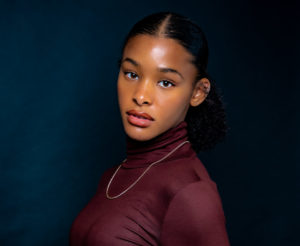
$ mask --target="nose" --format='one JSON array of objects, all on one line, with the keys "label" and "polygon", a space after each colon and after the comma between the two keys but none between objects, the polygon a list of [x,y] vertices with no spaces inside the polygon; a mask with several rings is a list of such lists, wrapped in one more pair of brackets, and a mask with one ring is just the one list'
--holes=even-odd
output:
[{"label": "nose", "polygon": [[151,105],[153,102],[154,90],[150,80],[144,80],[137,83],[137,84],[134,95],[133,96],[133,101],[139,105],[142,106],[140,105],[146,104]]}]

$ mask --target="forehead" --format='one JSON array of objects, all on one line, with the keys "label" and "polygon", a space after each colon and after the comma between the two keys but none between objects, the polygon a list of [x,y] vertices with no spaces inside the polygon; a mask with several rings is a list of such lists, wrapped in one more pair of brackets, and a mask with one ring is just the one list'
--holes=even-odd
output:
[{"label": "forehead", "polygon": [[176,40],[169,38],[150,36],[152,35],[137,35],[129,40],[125,47],[123,54],[123,57],[128,57],[139,60],[139,62],[152,63],[156,65],[162,65],[169,66],[173,67],[182,68],[186,66],[194,66],[192,62],[193,56],[180,44]]}]

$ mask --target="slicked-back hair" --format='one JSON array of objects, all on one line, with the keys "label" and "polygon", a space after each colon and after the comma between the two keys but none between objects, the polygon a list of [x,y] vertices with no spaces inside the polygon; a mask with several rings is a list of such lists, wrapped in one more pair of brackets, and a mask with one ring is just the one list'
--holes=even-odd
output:
[{"label": "slicked-back hair", "polygon": [[203,77],[209,79],[211,85],[210,90],[205,100],[199,105],[195,107],[191,106],[189,108],[185,120],[188,124],[188,136],[193,148],[197,153],[201,151],[207,150],[213,147],[225,137],[228,129],[226,121],[226,115],[223,102],[221,98],[220,93],[211,77],[207,74],[208,54],[209,54],[207,40],[202,30],[198,25],[188,18],[176,13],[168,12],[159,12],[147,16],[135,24],[127,35],[123,44],[122,50],[122,54],[129,40],[135,36],[144,34],[159,37],[170,38],[176,41],[186,49],[193,57],[193,63],[196,67],[198,72],[194,84]]}]

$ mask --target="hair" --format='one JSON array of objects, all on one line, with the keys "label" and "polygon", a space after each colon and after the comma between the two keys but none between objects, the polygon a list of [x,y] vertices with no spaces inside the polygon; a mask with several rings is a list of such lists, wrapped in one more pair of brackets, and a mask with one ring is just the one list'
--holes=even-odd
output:
[{"label": "hair", "polygon": [[122,49],[122,54],[126,45],[130,39],[138,35],[143,34],[159,37],[170,38],[175,40],[185,48],[193,57],[193,63],[196,67],[198,71],[194,84],[203,77],[209,79],[211,86],[210,90],[205,100],[199,105],[195,107],[190,105],[185,120],[187,123],[188,137],[194,150],[198,153],[198,152],[210,149],[213,147],[225,137],[228,129],[226,121],[226,116],[223,103],[221,98],[220,93],[211,77],[207,74],[208,54],[208,46],[206,38],[203,32],[199,26],[191,20],[179,14],[170,12],[159,12],[145,17],[134,25],[126,37]]}]

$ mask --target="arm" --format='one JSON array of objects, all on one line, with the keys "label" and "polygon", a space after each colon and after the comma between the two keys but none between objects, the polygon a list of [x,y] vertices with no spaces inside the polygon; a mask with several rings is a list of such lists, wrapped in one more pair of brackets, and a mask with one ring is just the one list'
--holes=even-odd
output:
[{"label": "arm", "polygon": [[188,185],[180,190],[174,197],[170,203],[162,225],[161,240],[161,245],[164,246],[190,245],[197,246],[230,246],[225,225],[225,219],[221,202],[218,192],[209,184],[203,181],[199,181]]}]

